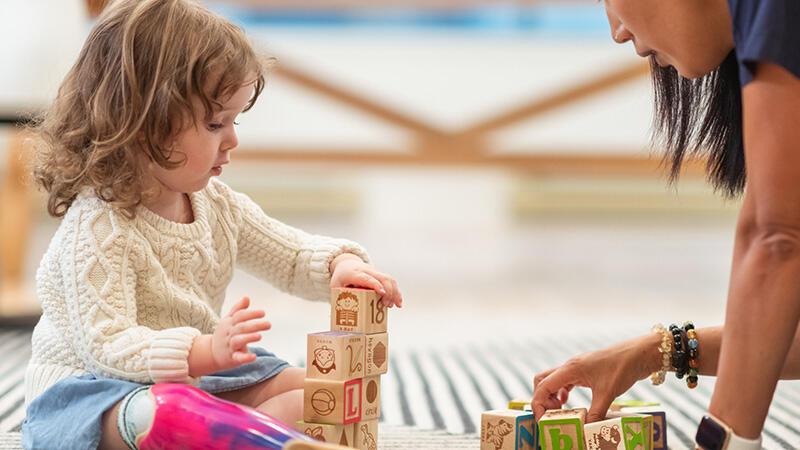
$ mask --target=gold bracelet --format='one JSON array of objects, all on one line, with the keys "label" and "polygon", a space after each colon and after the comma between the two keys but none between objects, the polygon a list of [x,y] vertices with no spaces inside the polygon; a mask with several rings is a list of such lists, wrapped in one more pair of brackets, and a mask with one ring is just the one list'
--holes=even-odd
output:
[{"label": "gold bracelet", "polygon": [[661,324],[657,324],[652,327],[652,332],[661,335],[662,339],[658,349],[661,355],[662,365],[661,370],[655,372],[650,375],[650,379],[653,385],[658,385],[663,384],[666,378],[666,374],[669,370],[671,366],[672,350],[672,337],[670,332]]}]

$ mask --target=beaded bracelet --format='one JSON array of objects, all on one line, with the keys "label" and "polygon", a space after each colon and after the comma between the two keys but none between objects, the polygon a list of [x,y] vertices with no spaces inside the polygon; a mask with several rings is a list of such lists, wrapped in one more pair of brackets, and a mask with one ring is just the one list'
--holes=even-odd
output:
[{"label": "beaded bracelet", "polygon": [[668,328],[672,335],[673,341],[672,365],[675,370],[676,377],[682,380],[688,370],[688,363],[686,351],[686,346],[684,345],[685,331],[680,327],[674,324],[673,324]]},{"label": "beaded bracelet", "polygon": [[697,387],[698,381],[698,371],[699,363],[698,361],[699,345],[694,325],[691,321],[686,321],[683,328],[687,338],[688,358],[688,366],[687,387],[693,389]]},{"label": "beaded bracelet", "polygon": [[672,363],[671,359],[672,351],[672,334],[660,323],[653,326],[651,331],[661,335],[662,339],[658,349],[662,359],[662,363],[661,370],[654,372],[650,375],[650,379],[653,385],[658,385],[663,384],[666,378],[666,374]]}]

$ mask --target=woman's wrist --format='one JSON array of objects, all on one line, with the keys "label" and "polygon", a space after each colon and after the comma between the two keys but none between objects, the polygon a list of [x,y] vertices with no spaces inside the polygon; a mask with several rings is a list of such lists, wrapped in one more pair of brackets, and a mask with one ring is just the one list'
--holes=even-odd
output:
[{"label": "woman's wrist", "polygon": [[650,333],[638,339],[637,345],[642,364],[639,379],[647,378],[650,374],[662,370],[662,352],[659,350],[662,342],[662,336],[658,333]]}]

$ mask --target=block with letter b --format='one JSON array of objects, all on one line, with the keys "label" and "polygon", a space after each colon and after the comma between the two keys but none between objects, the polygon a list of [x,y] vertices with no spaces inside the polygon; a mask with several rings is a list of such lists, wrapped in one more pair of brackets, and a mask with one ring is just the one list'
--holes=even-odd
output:
[{"label": "block with letter b", "polygon": [[539,442],[542,450],[585,450],[584,431],[584,425],[586,421],[587,410],[583,408],[571,409],[549,410],[541,417],[538,424],[539,430]]},{"label": "block with letter b", "polygon": [[320,333],[312,333],[307,336],[307,378],[338,380],[343,381],[364,377],[365,355],[365,336],[359,333],[337,332],[322,332]]},{"label": "block with letter b", "polygon": [[370,334],[387,332],[388,310],[383,304],[375,291],[362,289],[348,288],[334,288],[331,294],[331,330],[338,331],[357,332]]},{"label": "block with letter b", "polygon": [[532,412],[514,410],[493,410],[482,413],[481,421],[480,450],[538,450],[536,426]]},{"label": "block with letter b", "polygon": [[305,378],[303,418],[305,422],[329,424],[351,424],[361,420],[362,408],[362,379],[355,379],[346,381],[326,380]]}]

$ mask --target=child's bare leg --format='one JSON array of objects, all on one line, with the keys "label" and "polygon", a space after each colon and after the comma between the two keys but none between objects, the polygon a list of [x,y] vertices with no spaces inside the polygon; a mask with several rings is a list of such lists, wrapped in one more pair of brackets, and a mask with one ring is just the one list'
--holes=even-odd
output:
[{"label": "child's bare leg", "polygon": [[299,389],[302,390],[304,385],[305,369],[293,367],[284,370],[276,376],[255,385],[245,388],[228,392],[216,394],[220,398],[237,403],[255,408],[260,408],[258,407],[272,398],[288,392]]},{"label": "child's bare leg", "polygon": [[304,392],[302,388],[282,393],[267,400],[259,405],[257,409],[287,424],[293,424],[303,418],[303,408]]},{"label": "child's bare leg", "polygon": [[101,437],[99,449],[104,450],[127,450],[127,446],[123,441],[118,431],[117,422],[118,413],[121,402],[118,402],[115,406],[105,412],[102,417],[102,424]]}]

